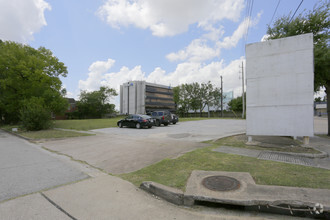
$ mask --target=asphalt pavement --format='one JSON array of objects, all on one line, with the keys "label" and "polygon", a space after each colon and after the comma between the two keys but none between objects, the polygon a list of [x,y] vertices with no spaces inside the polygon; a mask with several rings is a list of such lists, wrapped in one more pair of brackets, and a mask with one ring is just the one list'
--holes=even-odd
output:
[{"label": "asphalt pavement", "polygon": [[66,162],[60,159],[55,155],[48,152],[40,148],[40,147],[25,140],[12,135],[0,130],[0,202],[5,200],[47,189],[60,185],[84,179],[88,177],[85,173]]},{"label": "asphalt pavement", "polygon": [[[115,161],[124,167],[128,164],[129,169],[138,165],[132,159],[139,161],[147,160],[146,164],[140,163],[139,166],[144,167],[153,162],[150,158],[157,157],[157,160],[168,157],[177,157],[188,151],[201,147],[199,141],[221,138],[221,137],[245,132],[245,120],[211,120],[209,121],[186,122],[166,127],[139,130],[126,128],[122,129],[114,128],[95,130],[96,136],[73,138],[63,140],[49,141],[36,145],[0,131],[0,193],[10,190],[20,193],[13,194],[8,197],[17,197],[13,199],[0,202],[0,219],[151,219],[301,219],[288,216],[283,216],[254,212],[234,211],[221,208],[213,209],[197,206],[190,208],[176,206],[164,201],[141,190],[132,184],[117,177],[109,175],[97,169],[94,169],[87,164],[71,161],[71,157],[76,160],[87,159],[99,167],[102,164],[111,168]],[[54,155],[41,149],[42,146],[49,147],[69,156],[69,157]],[[20,180],[10,176],[23,176]],[[143,147],[143,141],[148,142],[147,147]],[[328,147],[324,146],[322,151],[329,151]],[[8,188],[2,191],[2,183]],[[178,147],[185,142],[185,148]],[[108,156],[113,154],[116,156],[109,159]],[[32,188],[26,187],[35,185],[39,187]]]}]

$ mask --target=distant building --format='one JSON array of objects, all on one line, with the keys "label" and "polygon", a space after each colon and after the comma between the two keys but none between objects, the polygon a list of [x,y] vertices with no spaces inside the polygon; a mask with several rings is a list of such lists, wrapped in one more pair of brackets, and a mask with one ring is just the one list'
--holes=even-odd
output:
[{"label": "distant building", "polygon": [[314,115],[317,116],[326,116],[327,114],[327,102],[315,102],[314,105]]},{"label": "distant building", "polygon": [[75,111],[76,109],[76,102],[74,98],[65,98],[68,102],[68,106],[66,110],[65,109],[65,114],[59,115],[52,114],[52,118],[54,118],[56,120],[62,120],[67,119],[66,113],[71,113]]},{"label": "distant building", "polygon": [[224,109],[228,110],[229,108],[228,104],[234,97],[234,92],[232,91],[228,91],[230,92],[224,92],[223,95],[223,109]]},{"label": "distant building", "polygon": [[145,114],[152,111],[159,110],[168,110],[175,113],[175,104],[173,98],[173,89],[169,86],[162,85],[150,83],[143,81],[130,81],[120,86],[120,114]]}]

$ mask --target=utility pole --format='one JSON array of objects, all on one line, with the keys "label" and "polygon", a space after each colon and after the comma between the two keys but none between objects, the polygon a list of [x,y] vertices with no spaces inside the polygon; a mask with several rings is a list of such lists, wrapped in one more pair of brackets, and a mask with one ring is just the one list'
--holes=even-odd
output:
[{"label": "utility pole", "polygon": [[245,112],[245,104],[244,89],[244,75],[243,60],[242,63],[242,111],[243,109],[242,114],[242,118],[244,118]]},{"label": "utility pole", "polygon": [[223,117],[223,85],[222,76],[220,76],[221,80],[221,117]]}]

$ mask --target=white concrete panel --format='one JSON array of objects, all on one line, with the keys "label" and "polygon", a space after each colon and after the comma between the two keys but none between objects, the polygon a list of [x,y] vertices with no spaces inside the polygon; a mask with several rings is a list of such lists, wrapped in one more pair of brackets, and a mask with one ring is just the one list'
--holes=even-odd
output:
[{"label": "white concrete panel", "polygon": [[297,36],[247,45],[246,50],[247,104],[247,135],[274,135],[297,136],[313,136],[313,86],[314,81],[313,44],[313,34],[306,34]]}]

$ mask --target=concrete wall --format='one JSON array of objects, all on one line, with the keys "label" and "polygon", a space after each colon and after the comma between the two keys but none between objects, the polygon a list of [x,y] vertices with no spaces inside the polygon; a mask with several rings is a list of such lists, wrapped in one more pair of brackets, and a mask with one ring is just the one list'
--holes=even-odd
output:
[{"label": "concrete wall", "polygon": [[247,89],[247,135],[302,136],[313,136],[313,87],[314,77],[313,48],[313,37],[311,33],[297,36],[258,43],[250,44],[246,46],[246,67]]}]

